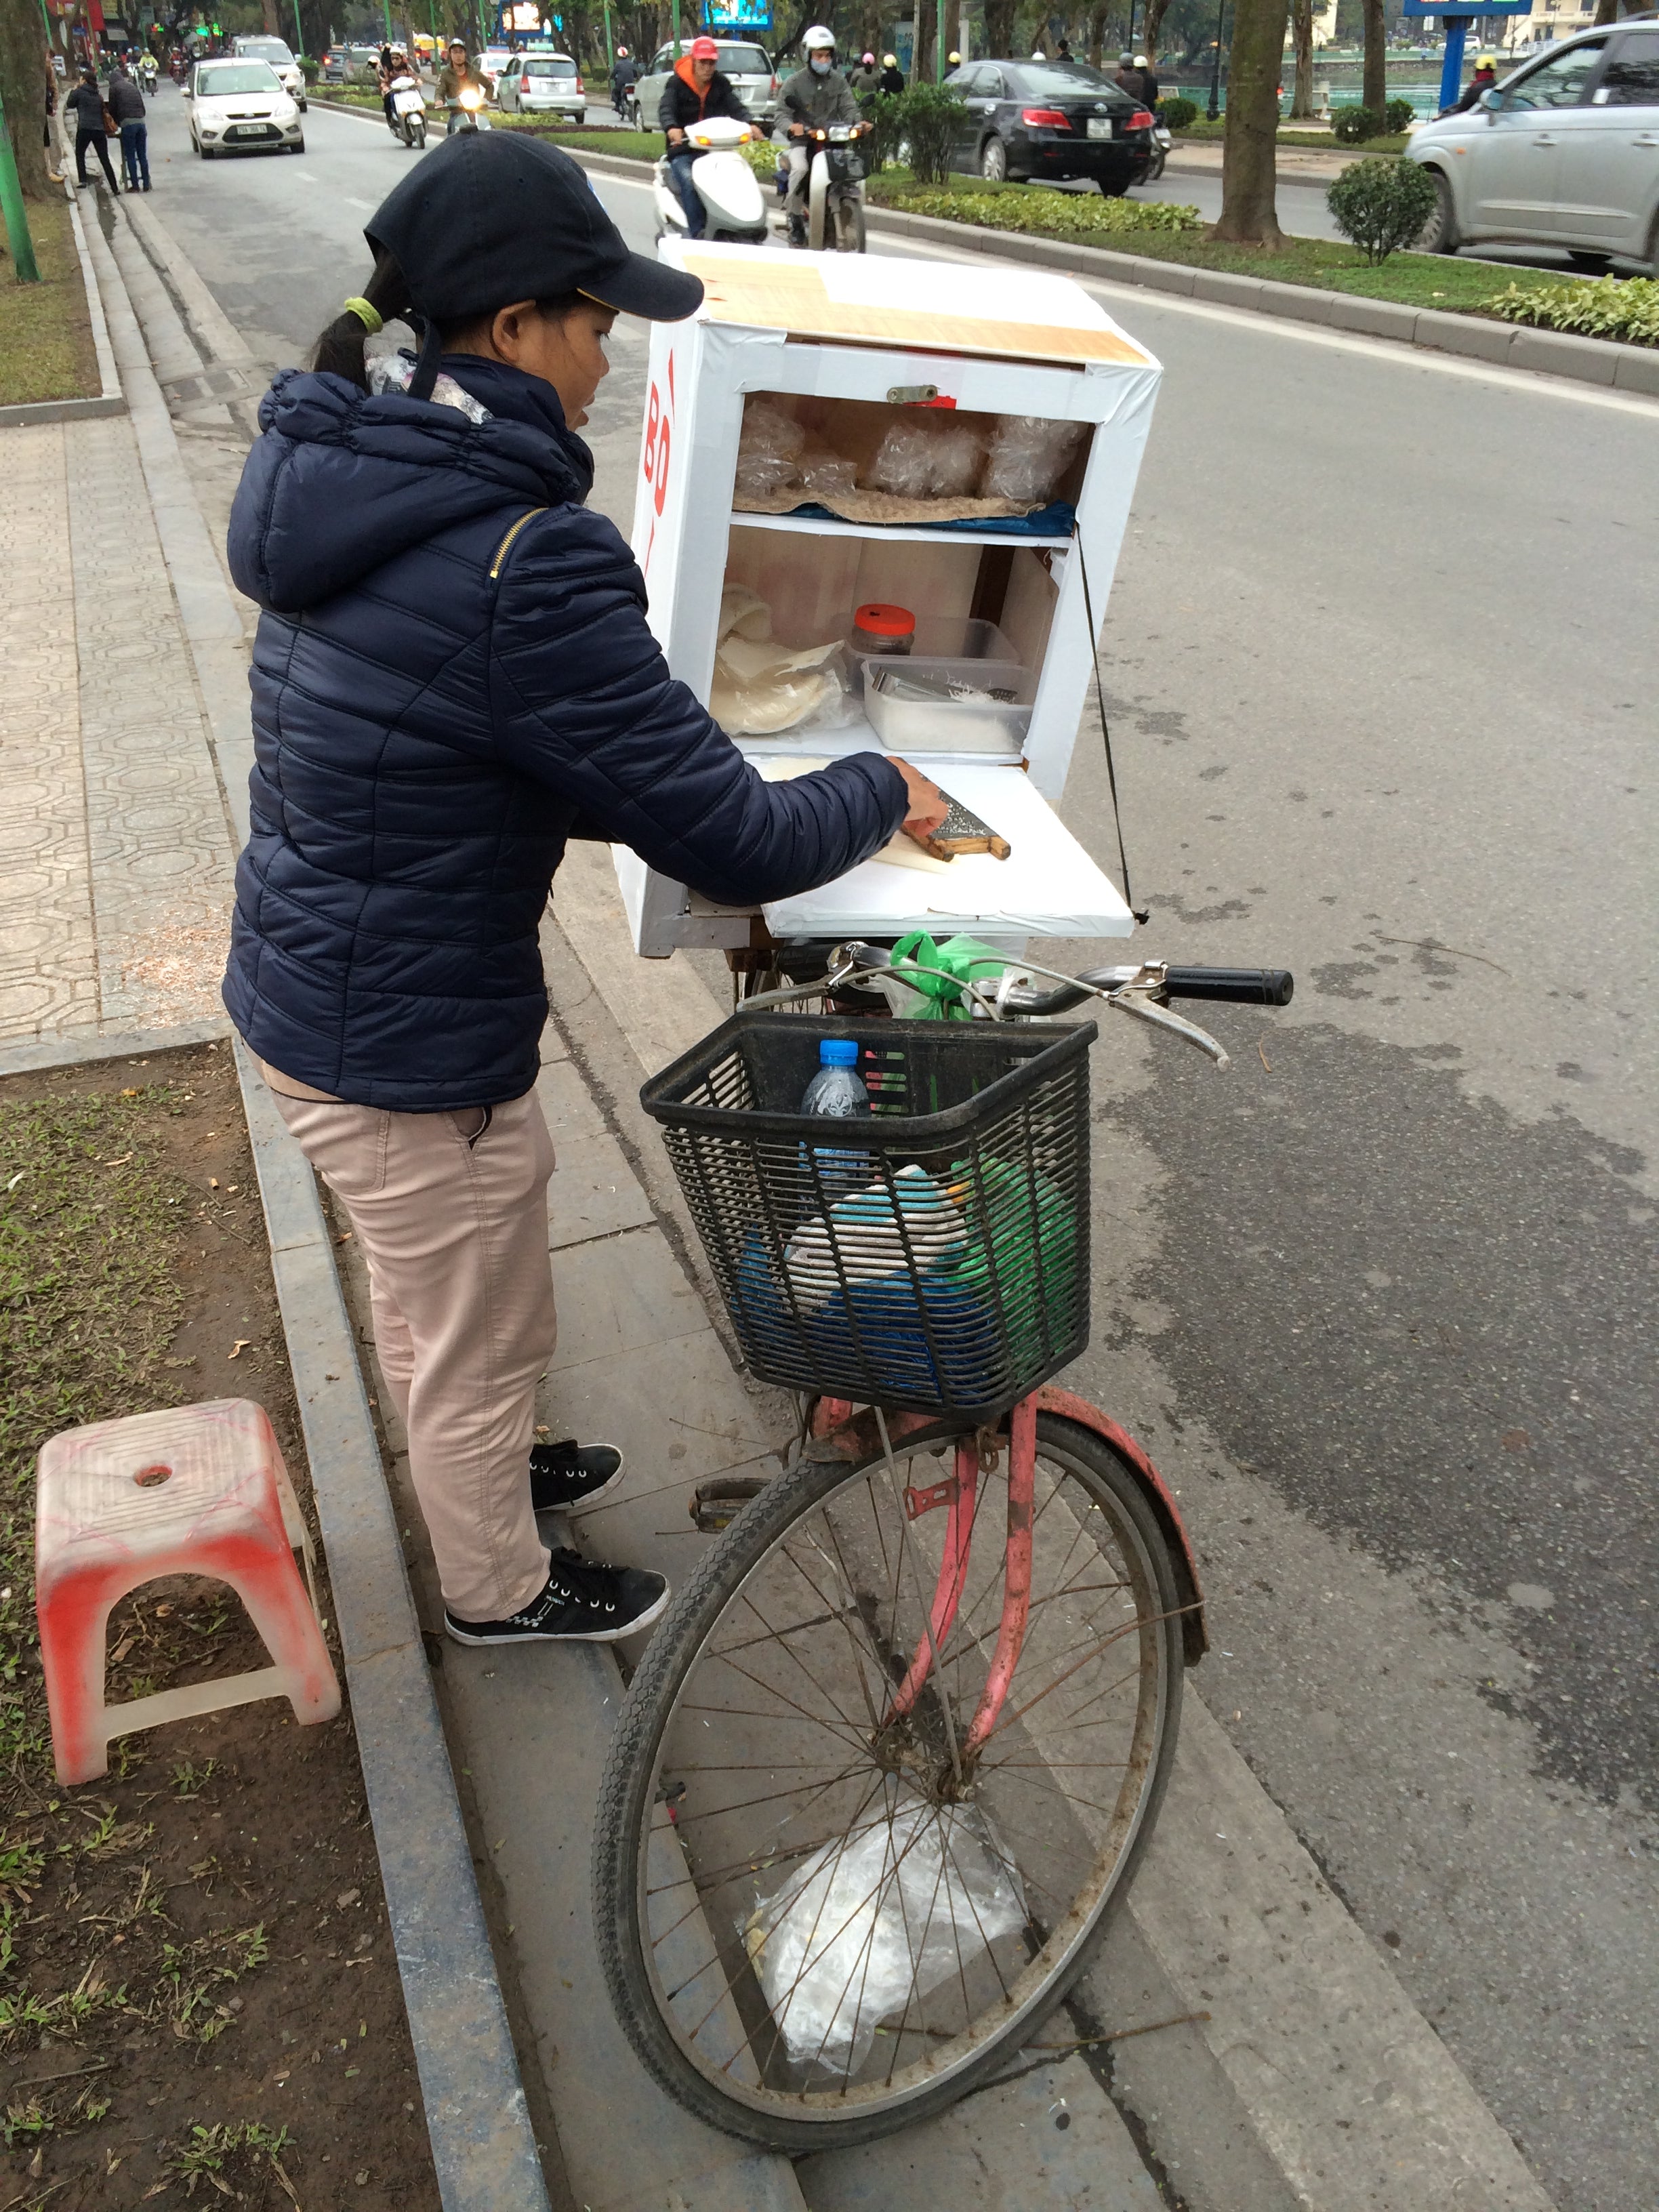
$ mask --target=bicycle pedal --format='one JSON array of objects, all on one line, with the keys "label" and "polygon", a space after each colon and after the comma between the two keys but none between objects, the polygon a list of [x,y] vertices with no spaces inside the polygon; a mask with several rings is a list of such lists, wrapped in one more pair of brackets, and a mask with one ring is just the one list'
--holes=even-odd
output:
[{"label": "bicycle pedal", "polygon": [[715,1478],[698,1486],[689,1503],[689,1514],[697,1528],[703,1533],[719,1534],[727,1528],[744,1506],[765,1487],[764,1478]]}]

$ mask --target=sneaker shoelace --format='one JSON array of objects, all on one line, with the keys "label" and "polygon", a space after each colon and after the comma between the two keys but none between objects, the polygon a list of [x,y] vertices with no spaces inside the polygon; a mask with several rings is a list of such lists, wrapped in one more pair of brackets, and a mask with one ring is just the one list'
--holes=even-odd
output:
[{"label": "sneaker shoelace", "polygon": [[516,1618],[528,1622],[540,1617],[547,1606],[578,1604],[593,1611],[616,1613],[614,1575],[617,1571],[602,1563],[591,1562],[568,1547],[554,1547],[550,1553],[550,1578],[541,1600]]}]

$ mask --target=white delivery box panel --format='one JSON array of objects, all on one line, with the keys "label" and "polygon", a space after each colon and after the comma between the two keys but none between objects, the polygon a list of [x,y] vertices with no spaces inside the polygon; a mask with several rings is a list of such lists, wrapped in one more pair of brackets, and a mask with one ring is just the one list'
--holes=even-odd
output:
[{"label": "white delivery box panel", "polygon": [[[915,612],[915,667],[962,672],[961,653],[989,654],[1009,735],[951,751],[948,717],[933,719],[929,749],[908,755],[1010,843],[1009,860],[964,854],[943,869],[908,870],[874,859],[823,890],[769,904],[760,917],[775,936],[884,936],[959,926],[1011,944],[1032,935],[1128,936],[1133,922],[1115,886],[1056,817],[1092,672],[1091,631],[1103,623],[1161,371],[1158,363],[1069,277],[884,256],[787,255],[696,242],[664,241],[661,254],[702,277],[707,296],[696,317],[653,327],[633,544],[650,593],[650,618],[672,672],[709,702],[724,606],[763,602],[760,633],[793,649],[836,642],[849,683],[834,722],[732,734],[754,762],[887,750],[860,706],[864,664],[847,641],[856,606],[892,602]],[[883,428],[922,415],[997,443],[1023,419],[1075,428],[1056,494],[1031,513],[1029,501],[963,498],[939,526],[927,501],[910,506],[865,491]],[[714,907],[617,848],[614,859],[638,951],[661,957],[682,945],[748,946],[757,915]],[[750,401],[797,422],[809,452],[860,453],[857,490],[827,508],[809,488],[758,501],[738,454]]]}]

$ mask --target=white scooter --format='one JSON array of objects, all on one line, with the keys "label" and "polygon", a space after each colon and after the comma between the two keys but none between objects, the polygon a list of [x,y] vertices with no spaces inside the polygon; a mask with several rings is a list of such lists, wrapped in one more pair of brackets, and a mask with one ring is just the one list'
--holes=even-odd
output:
[{"label": "white scooter", "polygon": [[863,181],[867,169],[856,142],[865,134],[861,125],[833,124],[808,132],[811,150],[808,189],[807,244],[810,249],[862,252],[866,249]]},{"label": "white scooter", "polygon": [[[737,149],[757,132],[734,118],[718,115],[686,127],[685,143],[696,154],[691,177],[703,210],[703,236],[712,241],[764,245],[769,233],[760,181],[746,159]],[[675,184],[667,153],[656,164],[653,177],[656,236],[688,237],[687,216]]]},{"label": "white scooter", "polygon": [[387,121],[394,137],[410,149],[423,149],[426,139],[425,100],[418,82],[412,73],[404,72],[391,80],[389,87],[390,114]]},{"label": "white scooter", "polygon": [[1166,160],[1172,148],[1172,133],[1160,123],[1155,125],[1152,133],[1153,152],[1147,167],[1137,182],[1150,182],[1160,179],[1164,173]]}]

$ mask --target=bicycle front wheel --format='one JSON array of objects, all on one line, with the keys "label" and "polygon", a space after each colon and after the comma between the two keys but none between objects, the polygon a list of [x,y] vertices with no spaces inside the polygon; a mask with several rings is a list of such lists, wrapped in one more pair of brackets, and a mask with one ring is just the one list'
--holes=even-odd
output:
[{"label": "bicycle front wheel", "polygon": [[596,1820],[594,1902],[601,1957],[619,2019],[642,2062],[671,2094],[716,2126],[793,2154],[868,2141],[942,2110],[1006,2064],[1083,1969],[1149,1835],[1175,1750],[1182,1680],[1181,1596],[1164,1538],[1133,1477],[1104,1440],[1073,1423],[1038,1416],[1026,1593],[1004,1568],[1012,1527],[1006,1443],[994,1468],[955,1457],[955,1440],[913,1439],[859,1466],[804,1462],[752,1499],[708,1554],[657,1632],[628,1696],[607,1766]]}]

